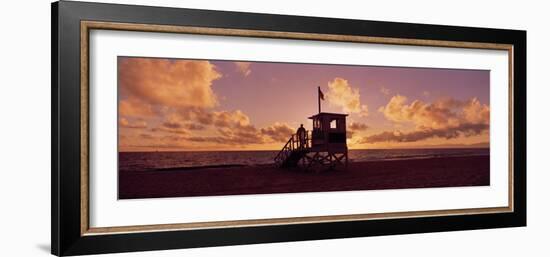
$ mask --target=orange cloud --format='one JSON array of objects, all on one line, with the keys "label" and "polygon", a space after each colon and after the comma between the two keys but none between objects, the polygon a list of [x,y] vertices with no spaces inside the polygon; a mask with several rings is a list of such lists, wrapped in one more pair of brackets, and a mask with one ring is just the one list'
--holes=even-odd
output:
[{"label": "orange cloud", "polygon": [[387,88],[383,86],[380,88],[380,91],[383,95],[388,96],[389,96],[391,92],[390,89]]},{"label": "orange cloud", "polygon": [[488,130],[490,121],[490,111],[489,106],[480,103],[477,98],[473,98],[467,101],[461,101],[450,98],[446,98],[440,99],[430,104],[416,99],[408,105],[406,96],[396,95],[390,99],[387,105],[379,108],[379,112],[380,110],[388,120],[400,123],[408,122],[413,123],[416,127],[415,131],[410,132],[392,131],[387,131],[364,138],[361,143],[370,143],[387,141],[404,142],[411,142],[436,137],[444,138],[448,139],[463,136],[467,137],[482,134]]},{"label": "orange cloud", "polygon": [[436,137],[448,139],[456,138],[462,135],[466,137],[479,135],[489,128],[487,124],[475,124],[467,123],[465,124],[461,124],[455,127],[437,129],[427,128],[420,130],[410,132],[392,131],[387,131],[366,137],[361,140],[360,143],[395,142],[414,142]]},{"label": "orange cloud", "polygon": [[125,98],[120,101],[120,105],[121,113],[126,113],[127,115],[150,114],[155,106],[168,107],[193,107],[210,108],[216,106],[218,102],[217,98],[212,89],[212,82],[220,78],[221,75],[210,62],[206,61],[182,60],[147,58],[119,57],[118,70],[118,79],[120,92]]},{"label": "orange cloud", "polygon": [[165,132],[174,134],[187,135],[190,133],[187,130],[179,128],[171,128],[163,126],[160,127],[152,128],[151,131],[154,132]]},{"label": "orange cloud", "polygon": [[205,126],[213,125],[219,127],[244,126],[250,124],[250,120],[248,116],[240,110],[228,111],[212,111],[205,109],[184,109],[186,110],[181,110],[177,113],[180,119],[185,119],[191,121],[193,121]]},{"label": "orange cloud", "polygon": [[294,134],[295,130],[287,124],[277,122],[271,126],[264,128],[261,129],[261,133],[268,136],[273,140],[276,142],[286,142],[290,137],[290,136]]},{"label": "orange cloud", "polygon": [[130,122],[125,118],[120,118],[119,121],[119,126],[125,128],[135,128],[137,129],[146,128],[148,123],[143,120],[138,120],[134,122]]},{"label": "orange cloud", "polygon": [[141,138],[147,140],[151,140],[155,138],[154,136],[148,133],[143,133],[139,135]]},{"label": "orange cloud", "polygon": [[428,128],[437,129],[457,126],[465,122],[476,123],[480,123],[489,124],[489,106],[480,104],[479,100],[473,98],[468,101],[460,101],[450,98],[440,99],[431,104],[418,100],[412,102],[406,105],[407,97],[399,95],[392,97],[386,106],[380,107],[379,111],[382,112],[387,119],[396,122],[413,122],[418,128]]},{"label": "orange cloud", "polygon": [[362,131],[368,129],[368,125],[364,124],[365,123],[356,122],[352,122],[348,125],[348,129],[356,131]]},{"label": "orange cloud", "polygon": [[237,111],[227,111],[213,112],[213,123],[214,125],[219,127],[238,126],[245,126],[250,124],[250,120],[249,117],[239,110],[235,110]]},{"label": "orange cloud", "polygon": [[249,76],[251,73],[251,68],[250,70],[251,63],[249,62],[234,62],[235,66],[236,64],[237,71],[243,75],[245,77]]},{"label": "orange cloud", "polygon": [[341,107],[344,112],[351,113],[356,113],[362,116],[368,116],[368,109],[367,105],[361,104],[360,99],[360,94],[358,88],[352,88],[348,81],[342,78],[337,77],[332,81],[328,83],[329,90],[326,94],[329,104],[334,106]]},{"label": "orange cloud", "polygon": [[206,126],[196,123],[191,120],[190,121],[188,116],[184,117],[181,116],[176,113],[171,113],[165,115],[163,120],[158,127],[151,129],[151,131],[156,132],[165,132],[175,134],[186,135],[190,134],[190,131],[197,131],[206,129]]},{"label": "orange cloud", "polygon": [[463,115],[465,120],[469,122],[474,123],[489,124],[490,120],[490,111],[489,106],[480,103],[478,99],[476,98],[471,98],[465,105],[463,109]]},{"label": "orange cloud", "polygon": [[250,119],[246,114],[239,110],[231,111],[213,111],[202,108],[181,109],[177,112],[167,115],[159,131],[163,131],[176,133],[185,131],[185,133],[179,133],[189,135],[189,130],[200,130],[217,129],[212,131],[213,136],[202,136],[194,135],[183,137],[182,140],[202,144],[213,144],[239,146],[254,144],[261,144],[265,142],[264,136],[257,128],[250,124]]},{"label": "orange cloud", "polygon": [[261,144],[265,142],[265,139],[261,133],[254,126],[250,125],[237,125],[234,127],[224,127],[218,129],[218,135],[212,136],[193,136],[187,137],[184,139],[191,142],[208,143],[213,143],[221,145],[246,146],[245,145]]},{"label": "orange cloud", "polygon": [[149,104],[144,103],[134,98],[135,99],[129,98],[131,99],[119,100],[119,113],[121,116],[136,117],[151,117],[155,115],[155,111],[154,111],[152,106]]},{"label": "orange cloud", "polygon": [[[274,142],[285,142],[294,133],[294,129],[286,124],[276,122],[272,125],[259,129],[252,125],[248,124],[233,123],[233,125],[218,127],[216,133],[211,136],[186,136],[180,139],[186,141],[196,143],[236,146],[259,145]],[[217,127],[213,122],[211,126]]]},{"label": "orange cloud", "polygon": [[198,124],[192,123],[187,119],[183,118],[175,113],[170,113],[172,114],[167,115],[161,125],[165,128],[168,129],[180,129],[197,130],[201,130],[205,128],[205,126]]},{"label": "orange cloud", "polygon": [[205,127],[201,125],[190,123],[186,123],[188,124],[184,124],[183,127],[189,130],[201,130],[205,129]]},{"label": "orange cloud", "polygon": [[369,126],[363,123],[357,122],[351,122],[347,127],[346,136],[348,139],[352,139],[357,133],[358,132],[367,130],[369,127]]}]

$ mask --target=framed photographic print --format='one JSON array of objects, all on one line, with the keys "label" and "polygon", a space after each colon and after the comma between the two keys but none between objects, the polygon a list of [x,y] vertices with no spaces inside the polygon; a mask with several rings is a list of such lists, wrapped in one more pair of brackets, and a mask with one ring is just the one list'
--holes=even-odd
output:
[{"label": "framed photographic print", "polygon": [[73,255],[322,239],[522,226],[526,226],[526,31],[231,12],[60,1],[52,4],[52,254]]}]

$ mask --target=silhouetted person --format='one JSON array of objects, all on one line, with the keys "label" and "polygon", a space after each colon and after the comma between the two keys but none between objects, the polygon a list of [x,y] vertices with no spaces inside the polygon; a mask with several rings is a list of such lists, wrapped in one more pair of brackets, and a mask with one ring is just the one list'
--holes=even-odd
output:
[{"label": "silhouetted person", "polygon": [[299,146],[300,149],[305,148],[306,144],[306,133],[307,133],[304,127],[303,128],[303,124],[301,124],[296,133],[298,138]]}]

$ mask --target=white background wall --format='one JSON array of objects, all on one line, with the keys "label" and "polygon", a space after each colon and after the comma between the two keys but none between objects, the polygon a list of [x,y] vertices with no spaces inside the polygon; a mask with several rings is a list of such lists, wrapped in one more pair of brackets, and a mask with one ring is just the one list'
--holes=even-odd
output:
[{"label": "white background wall", "polygon": [[[120,254],[116,256],[313,256],[483,256],[520,256],[549,256],[548,241],[550,237],[550,170],[548,150],[550,123],[549,107],[545,105],[550,94],[550,86],[548,62],[550,58],[550,33],[546,24],[550,22],[545,1],[494,1],[462,0],[458,1],[416,0],[355,1],[349,0],[328,1],[310,0],[247,1],[243,0],[219,1],[194,0],[190,1],[105,0],[104,2],[130,3],[208,9],[301,15],[454,25],[520,29],[528,30],[528,228],[518,228],[361,238],[285,243],[267,244]],[[45,256],[49,254],[50,230],[50,6],[50,0],[5,1],[0,16],[1,35],[0,48],[0,215],[0,256]]]}]

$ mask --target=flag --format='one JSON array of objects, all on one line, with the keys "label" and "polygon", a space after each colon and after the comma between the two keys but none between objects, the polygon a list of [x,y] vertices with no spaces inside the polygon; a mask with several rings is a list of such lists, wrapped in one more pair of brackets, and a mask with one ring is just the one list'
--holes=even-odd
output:
[{"label": "flag", "polygon": [[324,95],[319,86],[318,88],[318,95],[321,100],[325,100],[324,97]]}]

